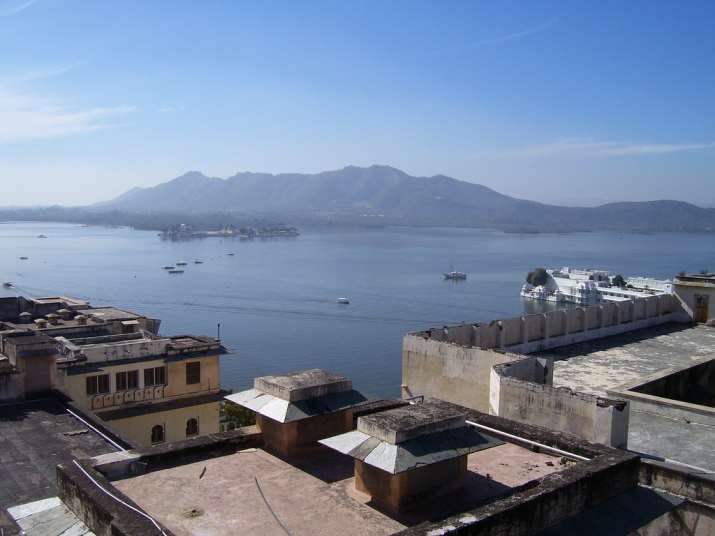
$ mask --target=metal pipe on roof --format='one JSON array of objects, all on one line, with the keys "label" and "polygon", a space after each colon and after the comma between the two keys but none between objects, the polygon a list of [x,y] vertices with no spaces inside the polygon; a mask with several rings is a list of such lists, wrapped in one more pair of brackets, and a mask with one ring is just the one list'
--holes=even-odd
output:
[{"label": "metal pipe on roof", "polygon": [[499,435],[528,444],[553,453],[569,458],[581,461],[590,461],[589,458],[540,443],[508,433],[467,420],[466,423],[471,426]]},{"label": "metal pipe on roof", "polygon": [[120,451],[124,453],[127,449],[124,448],[105,434],[82,418],[78,415],[69,409],[65,407],[64,409],[71,415],[99,435],[108,442]]},{"label": "metal pipe on roof", "polygon": [[159,531],[162,536],[167,536],[166,533],[156,520],[141,510],[127,503],[111,493],[100,485],[76,460],[72,460],[79,470],[101,491],[124,506],[141,515],[150,521]]}]

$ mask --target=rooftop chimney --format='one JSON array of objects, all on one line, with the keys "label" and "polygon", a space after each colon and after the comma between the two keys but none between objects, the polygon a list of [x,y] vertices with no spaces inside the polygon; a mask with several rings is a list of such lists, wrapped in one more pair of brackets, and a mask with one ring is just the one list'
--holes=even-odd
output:
[{"label": "rooftop chimney", "polygon": [[227,400],[257,412],[257,423],[263,434],[264,442],[267,448],[285,456],[294,456],[311,447],[315,447],[318,440],[353,430],[353,406],[366,400],[360,393],[352,389],[352,382],[346,377],[330,373],[320,369],[312,369],[280,376],[267,376],[256,378],[252,389],[227,396]]},{"label": "rooftop chimney", "polygon": [[408,506],[414,507],[425,499],[433,500],[436,495],[456,490],[462,483],[467,473],[467,457],[469,453],[498,444],[498,440],[483,435],[474,428],[467,425],[465,412],[457,406],[437,400],[423,402],[359,417],[356,430],[319,441],[323,444],[355,459],[355,486],[357,490],[371,496],[372,500],[389,510],[396,511],[403,510]]}]

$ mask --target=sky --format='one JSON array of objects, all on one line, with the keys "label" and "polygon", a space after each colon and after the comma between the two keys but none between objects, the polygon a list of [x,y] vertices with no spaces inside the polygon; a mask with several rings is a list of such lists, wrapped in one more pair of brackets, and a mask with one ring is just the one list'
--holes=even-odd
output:
[{"label": "sky", "polygon": [[420,177],[442,174],[485,185],[512,196],[559,204],[594,205],[619,200],[677,199],[715,207],[715,1],[598,1],[349,1],[272,2],[208,1],[0,0],[0,205],[79,205],[110,199],[135,186],[152,186],[193,170],[224,178],[240,171],[310,173],[356,165],[386,164]]}]

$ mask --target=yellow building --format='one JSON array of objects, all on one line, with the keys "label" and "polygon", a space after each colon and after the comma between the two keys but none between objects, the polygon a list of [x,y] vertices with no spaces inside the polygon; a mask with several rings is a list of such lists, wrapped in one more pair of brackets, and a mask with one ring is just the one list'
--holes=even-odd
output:
[{"label": "yellow building", "polygon": [[220,399],[227,393],[220,390],[219,356],[225,351],[217,339],[198,336],[157,336],[160,320],[114,307],[92,307],[87,301],[68,297],[30,298],[18,297],[0,298],[0,400],[11,400],[59,391],[71,400],[78,409],[96,414],[106,426],[137,446],[145,446],[166,441],[174,441],[219,432]]},{"label": "yellow building", "polygon": [[91,411],[129,440],[141,446],[186,439],[219,431],[220,400],[224,394],[220,388],[219,356],[223,349],[216,339],[194,336],[160,337],[144,331],[130,333],[70,339],[59,337],[60,353],[57,362],[56,387],[82,408]]}]

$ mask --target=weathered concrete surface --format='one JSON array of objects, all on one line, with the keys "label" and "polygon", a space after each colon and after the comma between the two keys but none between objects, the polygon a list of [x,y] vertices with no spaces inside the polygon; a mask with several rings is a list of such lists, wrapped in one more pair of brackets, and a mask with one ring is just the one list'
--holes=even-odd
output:
[{"label": "weathered concrete surface", "polygon": [[[353,459],[326,451],[291,463],[259,449],[250,449],[177,466],[171,466],[136,477],[112,482],[115,486],[178,536],[193,534],[229,535],[246,534],[285,535],[266,504],[294,536],[311,535],[391,534],[429,519],[437,519],[467,510],[538,478],[567,469],[573,464],[562,465],[557,457],[535,452],[517,445],[506,444],[469,455],[464,485],[459,493],[446,495],[441,501],[434,501],[415,510],[390,517],[370,503],[367,495],[355,491]],[[171,490],[171,500],[167,500],[167,490]]]},{"label": "weathered concrete surface", "polygon": [[494,365],[523,359],[523,356],[472,347],[464,347],[454,344],[441,342],[432,338],[428,339],[414,334],[404,336],[403,347],[402,380],[404,396],[422,395],[440,398],[447,401],[484,412],[489,412],[489,386],[491,369]]},{"label": "weathered concrete surface", "polygon": [[9,514],[23,531],[26,536],[96,536],[56,497],[37,501],[9,509]]},{"label": "weathered concrete surface", "polygon": [[[224,536],[256,534],[286,536],[272,512],[293,536],[350,534],[385,535],[401,529],[404,525],[352,498],[347,491],[354,486],[351,459],[339,459],[337,455],[324,457],[329,467],[323,467],[323,472],[302,470],[262,450],[246,450],[233,454],[169,468],[126,480],[116,481],[114,485],[156,517],[178,536],[201,534]],[[166,501],[166,490],[171,490],[171,501]]]},{"label": "weathered concrete surface", "polygon": [[321,369],[311,369],[288,374],[259,377],[254,379],[254,388],[268,394],[290,402],[294,402],[318,397],[333,393],[348,391],[352,389],[352,382],[344,376],[331,373]]},{"label": "weathered concrete surface", "polygon": [[453,405],[428,399],[424,402],[373,414],[358,418],[357,430],[393,445],[423,435],[465,426],[465,413]]},{"label": "weathered concrete surface", "polygon": [[71,415],[56,401],[48,399],[0,405],[0,507],[7,507],[57,495],[55,466],[76,457],[87,457],[115,451],[114,447]]},{"label": "weathered concrete surface", "polygon": [[554,359],[554,385],[569,387],[573,389],[606,397],[608,390],[625,383],[633,382],[664,369],[679,367],[708,356],[715,357],[715,330],[707,327],[673,323],[589,342],[543,352],[540,356]]},{"label": "weathered concrete surface", "polygon": [[264,442],[268,448],[285,456],[293,456],[299,454],[302,450],[313,447],[318,440],[341,434],[352,430],[353,424],[352,409],[343,410],[285,423],[278,422],[258,413],[256,423],[263,435]]},{"label": "weathered concrete surface", "polygon": [[574,392],[567,388],[556,388],[510,377],[501,377],[495,368],[492,374],[492,405],[489,412],[508,419],[570,433],[590,441],[616,447],[625,447],[627,443],[629,415],[629,403],[601,398],[585,393]]},{"label": "weathered concrete surface", "polygon": [[[623,383],[634,384],[664,369],[680,368],[709,357],[715,357],[715,329],[704,326],[672,324],[548,352],[543,355],[554,359],[554,384],[599,396],[617,396],[617,391]],[[715,470],[715,419],[701,412],[688,411],[671,404],[629,397],[631,407],[629,420],[628,445],[630,449],[708,469]]]}]

